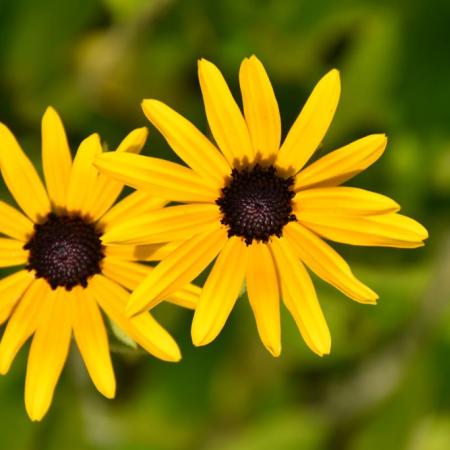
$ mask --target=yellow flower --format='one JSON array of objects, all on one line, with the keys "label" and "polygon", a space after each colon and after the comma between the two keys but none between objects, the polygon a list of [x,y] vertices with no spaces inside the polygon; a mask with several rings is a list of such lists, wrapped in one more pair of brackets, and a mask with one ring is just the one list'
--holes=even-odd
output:
[{"label": "yellow flower", "polygon": [[421,246],[428,233],[419,223],[398,213],[399,205],[385,196],[357,188],[338,186],[376,162],[386,147],[385,135],[370,135],[343,147],[304,167],[321,142],[332,120],[340,94],[339,71],[331,70],[319,82],[281,145],[281,122],[277,103],[270,81],[260,61],[254,55],[242,62],[239,75],[244,110],[242,114],[218,68],[206,60],[199,60],[199,78],[208,122],[218,148],[187,120],[164,104],[155,100],[143,100],[143,110],[147,117],[164,136],[175,152],[190,168],[158,159],[131,154],[103,154],[95,161],[100,170],[135,188],[181,204],[153,211],[139,218],[128,221],[101,237],[105,243],[150,244],[179,241],[177,250],[163,260],[130,297],[126,312],[132,315],[152,307],[173,291],[197,276],[217,257],[205,284],[192,323],[192,337],[195,345],[204,345],[212,341],[221,330],[240,292],[244,278],[261,339],[271,353],[276,356],[281,352],[279,302],[281,297],[295,320],[304,339],[310,348],[319,355],[328,354],[331,346],[330,334],[306,267],[357,302],[375,304],[378,296],[355,277],[342,257],[326,243],[324,239],[348,244],[410,248]]},{"label": "yellow flower", "polygon": [[[0,237],[0,267],[27,265],[0,281],[0,324],[8,320],[0,345],[0,374],[7,373],[16,354],[30,336],[34,335],[29,353],[25,387],[26,410],[32,420],[40,420],[49,408],[55,387],[68,354],[72,333],[90,376],[97,389],[106,397],[111,398],[115,395],[115,379],[110,357],[107,333],[100,310],[104,311],[113,323],[150,353],[166,361],[179,361],[180,354],[177,344],[149,313],[140,314],[130,319],[125,314],[125,307],[129,294],[126,289],[134,289],[153,269],[139,263],[135,260],[156,260],[170,251],[170,246],[113,246],[101,243],[101,233],[113,231],[124,219],[148,212],[163,205],[164,201],[143,193],[133,193],[112,207],[122,188],[123,184],[98,173],[91,162],[102,150],[99,136],[95,133],[82,142],[73,161],[62,122],[55,110],[49,107],[42,118],[42,150],[43,168],[47,189],[43,185],[36,171],[8,128],[0,123],[0,155],[1,171],[7,187],[25,215],[6,203],[0,201],[0,233],[8,237]],[[132,131],[120,144],[116,153],[140,151],[146,141],[147,130],[143,128]],[[191,285],[170,296],[174,303],[194,308],[200,289]]]}]

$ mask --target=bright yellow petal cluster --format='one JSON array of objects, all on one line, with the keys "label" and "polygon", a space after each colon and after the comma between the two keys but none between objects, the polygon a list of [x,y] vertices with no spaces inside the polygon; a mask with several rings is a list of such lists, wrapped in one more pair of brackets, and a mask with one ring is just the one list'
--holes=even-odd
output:
[{"label": "bright yellow petal cluster", "polygon": [[[176,342],[147,311],[130,318],[124,314],[130,291],[140,284],[153,269],[136,261],[156,261],[172,252],[174,244],[130,245],[115,246],[104,243],[101,273],[89,278],[86,288],[78,285],[71,290],[60,287],[52,289],[46,279],[36,277],[35,271],[24,268],[0,280],[0,324],[8,321],[0,345],[0,374],[6,374],[22,345],[33,335],[28,361],[25,388],[25,401],[27,412],[32,420],[40,420],[46,413],[52,400],[54,390],[64,365],[73,336],[92,380],[98,390],[108,398],[114,397],[116,386],[111,360],[107,333],[102,312],[131,338],[154,356],[167,361],[178,361],[181,356]],[[62,122],[54,109],[48,108],[42,119],[42,157],[46,188],[41,181],[35,169],[8,128],[0,123],[0,162],[2,175],[9,190],[24,213],[5,203],[0,201],[0,233],[6,237],[0,238],[0,267],[27,265],[30,252],[23,247],[35,231],[34,225],[42,223],[51,211],[55,214],[82,214],[102,232],[115,234],[125,220],[157,210],[165,204],[165,200],[140,192],[133,193],[114,205],[123,187],[122,183],[97,172],[92,161],[103,152],[99,136],[94,133],[81,143],[73,161]],[[138,154],[146,141],[147,129],[141,128],[133,131],[121,142],[114,154]],[[194,308],[198,300],[200,288],[186,284],[170,295],[169,301],[184,307]]]},{"label": "bright yellow petal cluster", "polygon": [[[354,245],[412,248],[421,246],[428,233],[419,223],[398,213],[400,207],[396,202],[380,194],[340,185],[373,164],[383,154],[387,141],[385,135],[378,134],[367,136],[330,153],[310,165],[305,166],[323,139],[332,121],[340,95],[340,78],[337,70],[331,70],[317,84],[283,142],[281,144],[281,121],[278,106],[271,83],[261,62],[253,55],[242,62],[239,75],[243,104],[242,114],[218,68],[206,60],[199,60],[198,73],[207,119],[217,147],[191,123],[169,107],[156,100],[144,100],[142,106],[145,114],[187,166],[130,153],[105,153],[96,158],[95,164],[102,172],[145,193],[152,194],[179,205],[156,209],[143,216],[124,222],[114,230],[106,232],[102,239],[105,244],[126,245],[173,245],[176,249],[164,258],[134,291],[127,305],[127,312],[131,317],[151,308],[200,274],[211,262],[215,261],[202,291],[192,324],[192,338],[195,345],[203,345],[212,341],[222,329],[245,281],[261,339],[272,355],[279,356],[281,349],[279,304],[281,299],[294,318],[307,345],[320,356],[330,352],[331,338],[307,268],[357,302],[375,304],[378,295],[356,278],[345,261],[324,239]],[[233,169],[252,168],[256,163],[274,167],[278,176],[293,179],[292,209],[296,219],[284,226],[280,237],[273,235],[266,243],[254,239],[248,246],[242,237],[233,235],[223,222],[223,213],[216,202],[228,185]]]},{"label": "bright yellow petal cluster", "polygon": [[[143,100],[144,113],[187,166],[139,154],[147,138],[146,128],[134,129],[113,152],[104,153],[97,133],[82,141],[73,160],[63,125],[56,111],[49,107],[42,118],[42,156],[45,185],[9,129],[0,123],[0,167],[5,183],[22,212],[0,200],[0,267],[24,266],[0,281],[0,324],[7,322],[0,344],[0,374],[7,373],[18,351],[31,336],[25,387],[25,405],[31,420],[39,420],[47,413],[73,337],[95,387],[108,398],[115,396],[115,383],[104,316],[150,353],[165,361],[178,361],[181,356],[177,344],[147,311],[165,300],[195,310],[191,332],[194,345],[206,345],[219,335],[245,284],[261,340],[274,357],[281,354],[280,302],[289,310],[309,348],[320,356],[330,353],[331,336],[308,271],[314,273],[359,303],[376,304],[377,294],[355,277],[347,263],[326,241],[355,245],[412,248],[421,246],[428,235],[423,225],[399,213],[400,205],[381,194],[341,185],[373,164],[383,153],[388,139],[382,133],[364,137],[306,165],[326,135],[341,96],[339,72],[331,69],[317,84],[288,133],[282,142],[280,113],[271,83],[261,62],[254,56],[244,59],[238,73],[244,109],[242,113],[218,67],[205,60],[199,60],[198,73],[206,114],[215,145],[185,118],[158,100]],[[50,217],[75,217],[83,219],[101,239],[98,272],[92,272],[76,286],[53,283],[34,267],[30,243]],[[248,236],[240,228],[255,219],[247,215],[236,229],[232,228],[221,203],[236,174],[246,174],[255,169],[272,173],[274,181],[286,184],[289,214],[278,231],[270,231],[266,238]],[[213,263],[202,290],[189,283]],[[137,190],[116,203],[124,184]],[[153,268],[141,262],[162,261]]]}]

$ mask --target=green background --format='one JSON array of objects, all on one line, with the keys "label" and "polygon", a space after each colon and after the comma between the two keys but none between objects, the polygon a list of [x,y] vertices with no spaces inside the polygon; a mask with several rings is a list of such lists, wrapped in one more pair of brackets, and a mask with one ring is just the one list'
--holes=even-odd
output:
[{"label": "green background", "polygon": [[[159,98],[184,114],[202,129],[207,130],[196,74],[196,60],[203,56],[219,65],[238,99],[237,73],[241,59],[254,53],[264,62],[276,90],[286,132],[316,81],[333,66],[341,70],[342,94],[340,106],[320,154],[370,133],[387,132],[389,139],[388,149],[380,161],[349,184],[378,191],[397,199],[405,212],[425,224],[432,235],[424,248],[412,250],[337,246],[357,274],[381,295],[378,307],[359,305],[315,279],[333,339],[332,354],[321,359],[307,349],[288,314],[283,314],[283,354],[274,360],[260,344],[248,302],[241,299],[220,337],[206,348],[193,349],[189,336],[190,312],[166,304],[157,308],[157,316],[177,338],[185,356],[180,364],[167,363],[124,349],[113,354],[119,389],[115,401],[104,400],[95,390],[74,350],[59,382],[51,411],[40,424],[28,421],[22,400],[27,349],[21,352],[8,376],[0,378],[0,447],[7,450],[88,449],[137,450],[243,450],[374,449],[446,450],[450,448],[450,131],[450,60],[448,56],[450,4],[447,0],[419,1],[242,1],[108,0],[100,1],[61,0],[0,1],[0,120],[10,126],[33,161],[40,161],[40,119],[47,105],[56,107],[65,122],[73,149],[90,133],[97,131],[112,149],[130,129],[147,124],[138,104],[144,98]],[[172,153],[153,127],[145,153],[173,158]],[[2,198],[9,198],[3,187]]]}]

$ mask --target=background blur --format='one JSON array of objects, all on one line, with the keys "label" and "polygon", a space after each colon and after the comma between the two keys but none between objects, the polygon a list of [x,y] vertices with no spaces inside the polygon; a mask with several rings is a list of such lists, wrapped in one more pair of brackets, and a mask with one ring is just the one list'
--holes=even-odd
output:
[{"label": "background blur", "polygon": [[[254,53],[266,64],[277,94],[286,132],[315,83],[330,68],[339,67],[342,78],[342,101],[321,153],[373,132],[387,132],[390,141],[383,159],[350,183],[387,194],[403,205],[404,212],[425,224],[432,235],[425,248],[413,250],[338,247],[358,275],[381,295],[378,307],[359,305],[315,279],[333,338],[332,355],[321,359],[307,349],[288,314],[283,317],[283,353],[279,359],[272,358],[259,341],[248,302],[242,298],[220,337],[206,348],[194,349],[189,339],[191,313],[166,304],[157,308],[157,315],[177,338],[185,356],[180,364],[170,364],[123,349],[113,355],[119,385],[116,401],[107,401],[94,391],[75,350],[63,373],[51,411],[41,424],[29,422],[22,401],[27,348],[22,351],[9,375],[0,379],[0,447],[7,450],[88,449],[137,450],[244,450],[373,449],[446,450],[450,448],[450,119],[449,2],[445,0],[289,1],[64,0],[0,0],[0,117],[16,134],[25,150],[38,162],[40,158],[40,118],[48,104],[55,106],[65,121],[73,149],[87,135],[97,130],[112,149],[130,129],[147,124],[139,106],[141,99],[151,97],[165,101],[206,131],[206,123],[196,76],[196,60],[202,56],[213,61],[222,69],[238,99],[237,73],[241,59]],[[146,154],[174,157],[156,131],[152,128]]]}]

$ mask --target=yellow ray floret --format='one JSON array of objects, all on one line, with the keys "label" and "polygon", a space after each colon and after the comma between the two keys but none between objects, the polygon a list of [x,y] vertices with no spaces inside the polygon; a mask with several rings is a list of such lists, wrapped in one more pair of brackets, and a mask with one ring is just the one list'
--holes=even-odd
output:
[{"label": "yellow ray floret", "polygon": [[378,295],[355,276],[346,262],[325,240],[357,245],[411,248],[422,246],[428,235],[424,227],[414,220],[399,213],[400,205],[390,198],[375,192],[340,185],[372,165],[385,151],[387,139],[384,134],[369,135],[329,153],[308,166],[309,160],[322,142],[334,116],[340,96],[340,74],[333,68],[317,83],[283,142],[281,138],[281,119],[273,88],[263,65],[254,55],[242,61],[239,77],[243,106],[242,113],[219,69],[211,62],[201,59],[198,64],[198,75],[207,119],[215,144],[186,119],[158,100],[147,99],[142,102],[143,112],[187,166],[142,156],[109,153],[98,157],[95,164],[101,171],[143,192],[153,191],[170,205],[131,220],[124,219],[114,232],[108,230],[103,239],[115,245],[165,245],[176,242],[173,253],[169,252],[133,292],[127,304],[127,313],[132,316],[153,307],[187,282],[194,279],[212,263],[212,268],[206,281],[192,323],[192,338],[195,345],[204,345],[213,340],[221,330],[238,296],[244,277],[247,283],[247,292],[261,340],[274,357],[281,353],[279,308],[281,300],[293,317],[307,345],[318,355],[329,354],[331,346],[330,334],[308,271],[312,271],[349,297],[360,303],[376,304]]},{"label": "yellow ray floret", "polygon": [[[0,345],[0,374],[7,374],[18,351],[32,337],[28,360],[25,387],[25,404],[27,413],[32,420],[41,420],[49,409],[72,342],[76,344],[90,377],[98,391],[108,398],[114,398],[116,383],[110,353],[109,340],[104,314],[113,323],[112,330],[119,329],[149,353],[166,361],[180,361],[181,355],[177,343],[149,312],[142,312],[130,319],[124,312],[130,292],[153,272],[153,268],[141,262],[156,261],[170,254],[181,243],[175,242],[138,245],[131,243],[119,247],[103,237],[109,234],[121,243],[127,240],[120,230],[126,230],[125,222],[160,210],[168,201],[151,193],[134,193],[117,202],[124,182],[99,173],[93,164],[93,160],[104,153],[99,134],[92,134],[81,143],[73,160],[62,121],[55,110],[49,106],[42,119],[42,158],[46,189],[32,164],[7,127],[0,123],[0,168],[7,186],[23,213],[14,207],[0,201],[0,267],[20,266],[15,273],[0,280],[0,324],[6,323]],[[187,282],[160,298],[189,309],[196,308],[200,295],[200,288]],[[146,142],[147,128],[139,128],[128,134],[112,153],[137,157]],[[183,168],[180,175],[183,180],[193,179],[191,190],[177,188],[179,192],[186,192],[186,199],[210,199],[210,181],[205,181],[190,170]],[[200,219],[191,226],[205,227]],[[179,179],[167,180],[176,186]]]}]

